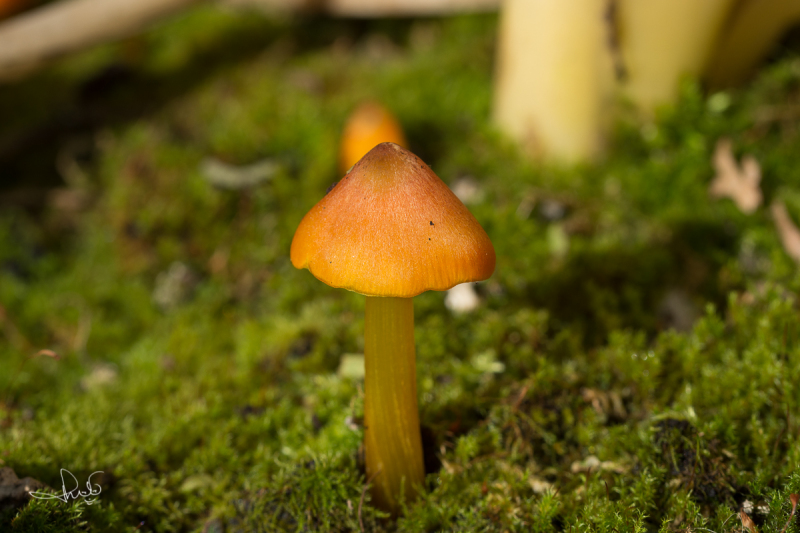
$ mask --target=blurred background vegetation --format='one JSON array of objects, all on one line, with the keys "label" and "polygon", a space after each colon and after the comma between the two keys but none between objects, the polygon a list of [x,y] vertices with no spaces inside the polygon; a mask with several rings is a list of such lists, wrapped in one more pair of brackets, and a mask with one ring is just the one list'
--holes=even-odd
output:
[{"label": "blurred background vegetation", "polygon": [[[0,529],[12,531],[651,531],[742,530],[741,509],[761,531],[799,531],[789,495],[800,491],[797,411],[800,406],[800,277],[766,206],[746,215],[731,200],[709,198],[716,141],[729,137],[736,156],[751,155],[761,164],[764,206],[782,201],[792,218],[800,216],[800,48],[790,32],[757,75],[739,88],[710,92],[691,77],[680,84],[678,100],[645,119],[623,103],[604,156],[595,162],[565,165],[532,161],[490,123],[498,18],[496,14],[370,20],[270,15],[201,4],[126,40],[91,48],[0,88],[0,466],[58,488],[60,467],[83,479],[102,469],[98,503],[41,501],[0,508]],[[289,243],[302,216],[338,178],[340,134],[349,113],[365,99],[378,100],[395,114],[415,152],[451,187],[462,187],[464,201],[489,234],[498,254],[494,277],[474,287],[482,303],[470,312],[456,313],[445,305],[445,293],[428,292],[416,299],[419,398],[426,456],[427,494],[394,523],[371,506],[360,455],[363,403],[361,379],[341,361],[363,350],[363,296],[330,288],[289,263]],[[258,167],[256,183],[222,187],[213,168],[240,169]]]}]

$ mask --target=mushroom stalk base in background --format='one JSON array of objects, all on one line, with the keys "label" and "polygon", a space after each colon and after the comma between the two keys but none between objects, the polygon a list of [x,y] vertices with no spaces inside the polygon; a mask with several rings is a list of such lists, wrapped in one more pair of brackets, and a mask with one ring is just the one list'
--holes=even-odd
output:
[{"label": "mushroom stalk base in background", "polygon": [[406,502],[411,502],[424,485],[424,465],[418,412],[415,356],[413,298],[367,297],[366,299],[365,320],[365,445],[367,479],[372,479],[372,498],[376,506],[397,515],[400,510],[401,495]]}]

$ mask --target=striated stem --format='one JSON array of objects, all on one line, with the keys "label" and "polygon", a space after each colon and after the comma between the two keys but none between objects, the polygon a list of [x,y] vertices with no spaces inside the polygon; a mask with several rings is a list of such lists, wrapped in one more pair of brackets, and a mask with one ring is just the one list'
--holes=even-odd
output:
[{"label": "striated stem", "polygon": [[401,492],[406,502],[413,501],[424,484],[424,468],[418,411],[413,320],[413,300],[409,298],[381,297],[367,297],[365,323],[365,446],[367,478],[373,480],[372,496],[376,506],[397,515],[400,510]]},{"label": "striated stem", "polygon": [[604,134],[608,121],[607,110],[613,99],[613,56],[609,43],[612,33],[606,18],[608,0],[504,0],[500,21],[493,116],[493,120],[500,130],[515,140],[531,155],[551,160],[571,162],[591,159],[602,152]]}]

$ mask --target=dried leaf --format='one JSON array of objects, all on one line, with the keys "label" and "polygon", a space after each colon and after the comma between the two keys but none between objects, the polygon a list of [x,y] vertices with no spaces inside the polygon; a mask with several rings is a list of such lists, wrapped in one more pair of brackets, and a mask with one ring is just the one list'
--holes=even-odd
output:
[{"label": "dried leaf", "polygon": [[771,206],[772,215],[785,251],[791,258],[800,264],[800,231],[791,219],[784,204],[779,201],[775,201]]},{"label": "dried leaf", "polygon": [[748,214],[753,212],[761,205],[763,197],[759,186],[761,178],[761,171],[759,163],[751,156],[745,156],[740,167],[733,156],[730,139],[720,139],[716,146],[713,159],[713,163],[716,173],[715,177],[710,186],[709,193],[713,198],[731,198],[742,212]]},{"label": "dried leaf", "polygon": [[741,510],[739,514],[742,523],[742,527],[748,529],[750,533],[758,533],[758,531],[755,524],[749,516],[742,510]]}]

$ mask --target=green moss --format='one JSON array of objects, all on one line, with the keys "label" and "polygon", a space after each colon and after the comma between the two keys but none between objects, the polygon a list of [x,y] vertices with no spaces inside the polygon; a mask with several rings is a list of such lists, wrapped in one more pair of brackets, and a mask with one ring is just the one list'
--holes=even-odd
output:
[{"label": "green moss", "polygon": [[[797,55],[788,54],[743,89],[707,96],[691,81],[683,87],[680,102],[646,126],[630,118],[619,123],[606,161],[572,169],[527,163],[488,123],[496,16],[397,21],[269,20],[202,6],[135,39],[72,58],[22,83],[2,88],[2,105],[19,111],[0,130],[4,139],[52,127],[51,117],[82,112],[96,118],[12,153],[12,165],[38,184],[52,182],[52,170],[42,168],[73,134],[91,139],[89,153],[76,159],[86,179],[69,185],[94,201],[78,212],[3,210],[0,217],[0,460],[20,474],[60,487],[59,468],[67,468],[80,478],[103,469],[103,492],[97,505],[37,501],[0,515],[0,528],[15,531],[344,531],[368,530],[433,531],[728,531],[746,499],[767,512],[751,514],[763,531],[780,531],[791,513],[789,494],[799,493],[796,411],[800,406],[800,326],[797,267],[783,251],[766,207],[749,216],[707,196],[713,148],[719,136],[731,137],[737,154],[753,153],[763,165],[766,202],[780,198],[800,220],[797,125],[789,120],[767,120],[764,109],[795,99],[800,83]],[[477,287],[484,303],[470,315],[452,315],[439,292],[415,298],[420,405],[428,473],[427,493],[394,524],[371,506],[360,456],[363,406],[360,382],[336,374],[342,354],[363,352],[363,297],[327,287],[289,264],[288,250],[297,222],[335,180],[339,131],[351,107],[364,98],[378,98],[397,113],[415,151],[447,182],[471,175],[484,197],[470,207],[497,246],[498,268],[492,279]],[[205,180],[200,165],[209,156],[238,165],[271,158],[280,168],[269,181],[242,191],[217,190]],[[183,299],[162,307],[153,302],[154,287],[176,261],[192,271]],[[102,85],[107,67],[122,64],[129,81]],[[54,349],[62,358],[30,357],[42,348]],[[546,202],[556,202],[563,213],[547,212]],[[70,90],[42,91],[57,81]]]},{"label": "green moss", "polygon": [[34,500],[18,513],[8,512],[0,513],[0,518],[5,527],[10,527],[10,531],[16,533],[81,533],[89,531],[106,531],[119,530],[123,525],[121,515],[114,509],[113,505],[105,505],[99,502],[88,505],[83,501],[72,501],[67,504],[59,500]]}]

